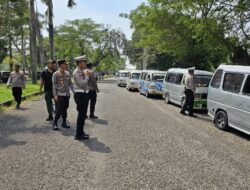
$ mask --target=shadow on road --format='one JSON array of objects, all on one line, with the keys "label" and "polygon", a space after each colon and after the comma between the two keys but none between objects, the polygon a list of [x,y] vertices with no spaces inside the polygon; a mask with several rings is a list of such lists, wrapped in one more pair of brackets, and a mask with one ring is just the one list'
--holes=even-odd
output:
[{"label": "shadow on road", "polygon": [[19,116],[10,115],[6,114],[1,114],[0,117],[0,147],[1,149],[6,148],[13,145],[23,145],[27,143],[26,141],[19,141],[11,137],[12,136],[18,134],[26,133],[39,134],[44,134],[49,133],[50,130],[49,125],[50,124],[46,125],[37,124],[31,127],[28,127],[29,120],[27,120],[27,118]]},{"label": "shadow on road", "polygon": [[100,119],[88,119],[91,121],[97,124],[102,125],[108,125],[108,121]]},{"label": "shadow on road", "polygon": [[90,138],[89,140],[85,141],[82,142],[92,151],[98,152],[101,153],[111,153],[111,148],[107,146],[103,143],[97,140],[99,139],[96,138]]}]

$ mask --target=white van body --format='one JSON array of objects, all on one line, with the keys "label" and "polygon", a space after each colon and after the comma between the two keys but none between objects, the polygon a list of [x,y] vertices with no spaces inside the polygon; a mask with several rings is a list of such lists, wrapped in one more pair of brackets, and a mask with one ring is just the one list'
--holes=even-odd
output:
[{"label": "white van body", "polygon": [[126,83],[129,75],[129,71],[125,70],[120,70],[118,71],[117,80],[117,86],[121,86],[119,87],[124,86],[125,86],[128,84]]},{"label": "white van body", "polygon": [[214,74],[213,78],[210,83],[208,95],[208,111],[209,115],[213,118],[215,123],[218,128],[225,130],[229,126],[250,135],[250,67],[248,66],[222,65],[221,65]]},{"label": "white van body", "polygon": [[[184,85],[186,73],[187,75],[188,73],[188,69],[174,68],[170,69],[169,69],[164,79],[163,86],[163,97],[167,103],[171,102],[181,106],[183,106],[183,105],[185,101],[185,83]],[[194,108],[206,110],[207,108],[207,96],[209,83],[213,75],[213,73],[206,71],[199,70],[195,70],[194,77],[196,81],[197,85],[196,91],[195,93]]]},{"label": "white van body", "polygon": [[134,70],[130,71],[128,78],[126,84],[127,82],[127,90],[138,90],[139,88],[140,74],[141,76],[142,71],[140,70]]}]

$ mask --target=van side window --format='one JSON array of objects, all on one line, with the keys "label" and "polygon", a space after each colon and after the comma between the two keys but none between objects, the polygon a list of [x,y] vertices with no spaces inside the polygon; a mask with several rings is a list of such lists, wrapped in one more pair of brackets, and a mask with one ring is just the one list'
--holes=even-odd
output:
[{"label": "van side window", "polygon": [[181,85],[182,80],[183,76],[184,75],[180,73],[176,75],[174,82],[174,84]]},{"label": "van side window", "polygon": [[250,96],[250,75],[249,75],[246,80],[245,85],[243,89],[243,94],[246,95]]},{"label": "van side window", "polygon": [[143,80],[146,80],[147,73],[144,73],[143,78]]},{"label": "van side window", "polygon": [[244,74],[228,73],[226,73],[224,78],[223,89],[225,91],[227,91],[235,93],[239,93],[244,79]]},{"label": "van side window", "polygon": [[168,74],[165,80],[166,80],[167,83],[173,83],[175,78],[175,73],[168,73]]},{"label": "van side window", "polygon": [[219,88],[220,86],[222,77],[223,71],[224,70],[220,69],[218,70],[217,70],[213,78],[211,83],[211,87],[215,88]]}]

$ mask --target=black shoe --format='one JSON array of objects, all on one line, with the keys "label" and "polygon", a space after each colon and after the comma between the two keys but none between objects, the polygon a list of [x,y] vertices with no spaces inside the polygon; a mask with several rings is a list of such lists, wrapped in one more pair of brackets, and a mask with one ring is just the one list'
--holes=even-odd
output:
[{"label": "black shoe", "polygon": [[195,118],[199,116],[193,114],[189,114],[189,117],[195,117]]},{"label": "black shoe", "polygon": [[85,133],[82,135],[89,138],[89,135]]},{"label": "black shoe", "polygon": [[54,119],[52,118],[54,117],[50,116],[45,120],[48,121],[52,121]]},{"label": "black shoe", "polygon": [[94,119],[98,119],[98,117],[94,115],[90,115],[89,118]]},{"label": "black shoe", "polygon": [[53,130],[58,131],[59,129],[57,125],[55,123],[53,126]]},{"label": "black shoe", "polygon": [[20,105],[16,105],[16,109],[20,109]]},{"label": "black shoe", "polygon": [[184,112],[186,111],[181,110],[180,113],[184,115],[188,115]]},{"label": "black shoe", "polygon": [[64,123],[60,126],[63,128],[70,128],[70,126],[65,123]]},{"label": "black shoe", "polygon": [[75,140],[88,140],[90,138],[87,136],[83,136],[77,137],[76,135]]}]

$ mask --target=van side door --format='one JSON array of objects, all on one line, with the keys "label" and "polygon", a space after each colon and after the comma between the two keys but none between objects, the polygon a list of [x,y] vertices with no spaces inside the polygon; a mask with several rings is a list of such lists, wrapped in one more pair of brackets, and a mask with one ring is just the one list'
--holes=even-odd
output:
[{"label": "van side door", "polygon": [[244,121],[246,115],[244,109],[243,111],[244,104],[246,104],[243,97],[241,93],[243,82],[245,78],[245,74],[239,73],[234,73],[226,72],[224,76],[224,79],[222,89],[225,93],[226,103],[225,103],[228,107],[227,113],[228,117],[229,124],[233,126],[238,126],[243,129],[243,119]]},{"label": "van side door", "polygon": [[182,99],[184,92],[184,88],[182,84],[182,82],[184,74],[182,73],[177,73],[174,80],[172,89],[174,97],[173,95],[173,97],[174,101],[179,102],[178,104],[180,103],[181,104]]}]

